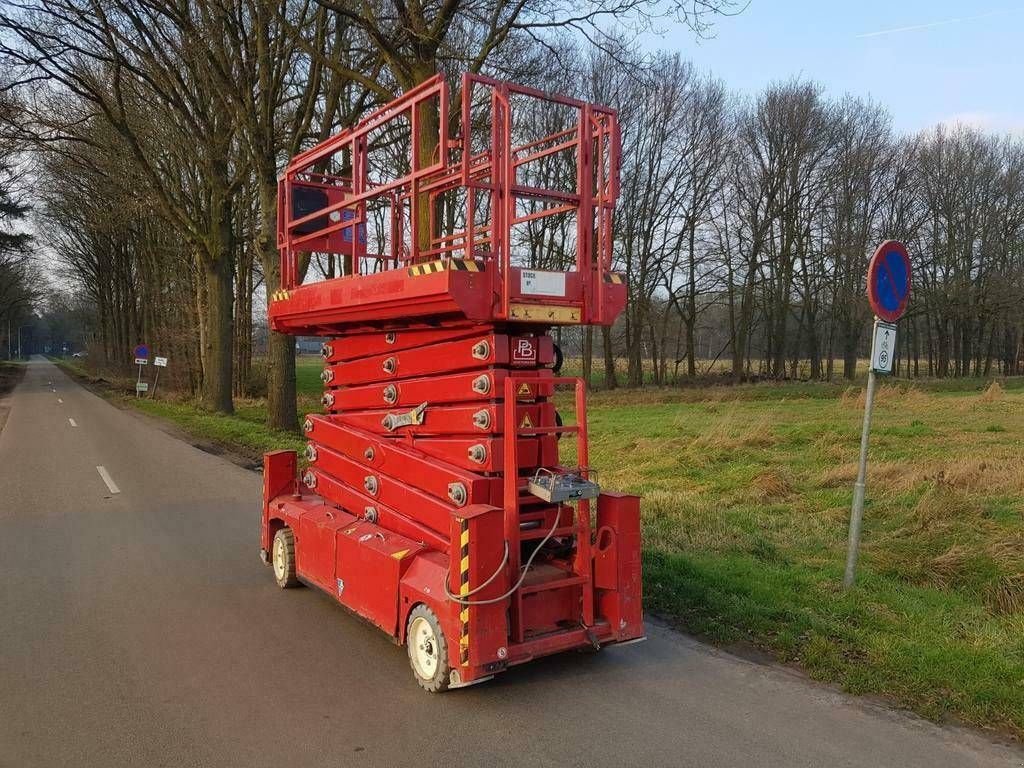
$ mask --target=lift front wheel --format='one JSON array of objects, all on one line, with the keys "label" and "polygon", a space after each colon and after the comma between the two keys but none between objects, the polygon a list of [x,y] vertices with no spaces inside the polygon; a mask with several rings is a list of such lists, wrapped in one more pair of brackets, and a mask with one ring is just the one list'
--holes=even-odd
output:
[{"label": "lift front wheel", "polygon": [[439,621],[431,609],[422,604],[416,606],[410,613],[407,626],[406,643],[411,665],[418,684],[428,692],[441,692],[449,687],[450,671],[447,642]]},{"label": "lift front wheel", "polygon": [[296,576],[295,557],[295,547],[294,534],[290,528],[285,527],[276,532],[272,545],[272,562],[275,579],[279,587],[283,589],[297,586],[299,583]]}]

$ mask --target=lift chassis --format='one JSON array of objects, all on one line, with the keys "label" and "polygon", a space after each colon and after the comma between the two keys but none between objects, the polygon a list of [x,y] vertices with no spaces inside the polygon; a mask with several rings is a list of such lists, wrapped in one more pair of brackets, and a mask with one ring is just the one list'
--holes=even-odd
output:
[{"label": "lift chassis", "polygon": [[[261,552],[280,586],[314,585],[406,646],[416,680],[430,692],[483,681],[510,666],[569,649],[590,649],[643,638],[639,497],[601,490],[589,462],[584,381],[559,375],[562,357],[549,332],[557,326],[610,325],[625,306],[625,284],[611,268],[611,217],[618,194],[619,136],[615,113],[607,108],[467,74],[452,115],[447,82],[440,75],[370,115],[363,122],[292,159],[279,183],[278,217],[281,283],[271,300],[270,323],[278,332],[324,336],[323,413],[306,416],[307,452],[276,451],[265,455]],[[303,281],[310,254],[329,260],[328,280]],[[439,125],[437,136],[424,135],[423,125]]]}]

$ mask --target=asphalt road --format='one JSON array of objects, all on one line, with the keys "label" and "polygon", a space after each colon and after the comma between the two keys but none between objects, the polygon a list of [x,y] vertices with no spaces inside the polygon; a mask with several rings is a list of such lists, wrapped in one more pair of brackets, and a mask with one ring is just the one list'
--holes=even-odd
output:
[{"label": "asphalt road", "polygon": [[35,360],[7,403],[12,410],[0,436],[0,767],[119,766],[338,766],[745,766],[894,766],[920,768],[1024,765],[1024,753],[963,729],[944,728],[814,685],[788,670],[728,656],[660,626],[649,626],[649,641],[589,656],[570,654],[517,668],[486,684],[436,697],[422,692],[412,680],[404,650],[312,589],[281,591],[257,558],[260,476],[180,441],[138,414],[120,410],[78,386],[47,361]]}]

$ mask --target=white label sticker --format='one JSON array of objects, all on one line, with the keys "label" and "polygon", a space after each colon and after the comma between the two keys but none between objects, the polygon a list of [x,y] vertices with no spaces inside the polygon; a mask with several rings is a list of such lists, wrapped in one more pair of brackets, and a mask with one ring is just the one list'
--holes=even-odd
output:
[{"label": "white label sticker", "polygon": [[871,367],[877,374],[890,374],[893,369],[896,346],[896,325],[875,321],[871,360]]},{"label": "white label sticker", "polygon": [[566,293],[565,282],[565,273],[531,270],[522,270],[521,275],[521,293],[525,295],[543,295],[564,297]]}]

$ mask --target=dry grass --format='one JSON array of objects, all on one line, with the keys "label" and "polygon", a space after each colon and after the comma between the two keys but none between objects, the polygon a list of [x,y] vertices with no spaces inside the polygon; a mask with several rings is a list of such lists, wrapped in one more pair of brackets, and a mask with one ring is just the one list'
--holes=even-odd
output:
[{"label": "dry grass", "polygon": [[1005,393],[1004,389],[999,381],[993,381],[989,386],[979,397],[979,401],[985,403],[990,403],[1002,401],[1004,397]]},{"label": "dry grass", "polygon": [[690,448],[729,452],[744,448],[763,448],[773,446],[778,439],[773,429],[774,416],[770,411],[762,413],[753,421],[736,411],[732,411],[704,430],[693,439]]},{"label": "dry grass", "polygon": [[776,471],[768,471],[757,475],[752,482],[752,487],[755,497],[765,500],[777,500],[789,496],[793,491],[792,483],[787,478]]},{"label": "dry grass", "polygon": [[993,612],[1002,615],[1010,615],[1024,613],[1024,573],[1015,573],[1001,575],[997,582],[991,585],[985,594],[986,603]]},{"label": "dry grass", "polygon": [[[890,407],[924,408],[935,404],[935,396],[911,384],[903,383],[892,384],[886,383],[876,387],[875,396],[875,406]],[[841,408],[863,410],[866,404],[866,389],[861,387],[848,387],[839,398]]]},{"label": "dry grass", "polygon": [[932,578],[933,583],[946,588],[955,585],[966,569],[967,565],[973,558],[974,554],[972,548],[964,545],[953,545],[948,550],[932,559],[927,570]]},{"label": "dry grass", "polygon": [[[1024,454],[1015,457],[999,456],[988,458],[972,456],[943,459],[889,461],[869,461],[867,482],[870,487],[881,488],[890,493],[911,491],[931,484],[936,492],[942,489],[952,489],[968,493],[979,491],[989,493],[1024,494]],[[831,488],[841,488],[853,483],[856,478],[858,466],[856,462],[847,462],[840,465],[825,468],[821,476],[821,486]]]},{"label": "dry grass", "polygon": [[981,517],[982,509],[976,497],[942,482],[935,482],[920,497],[911,512],[911,519],[919,531],[930,530],[951,521],[961,524]]}]

